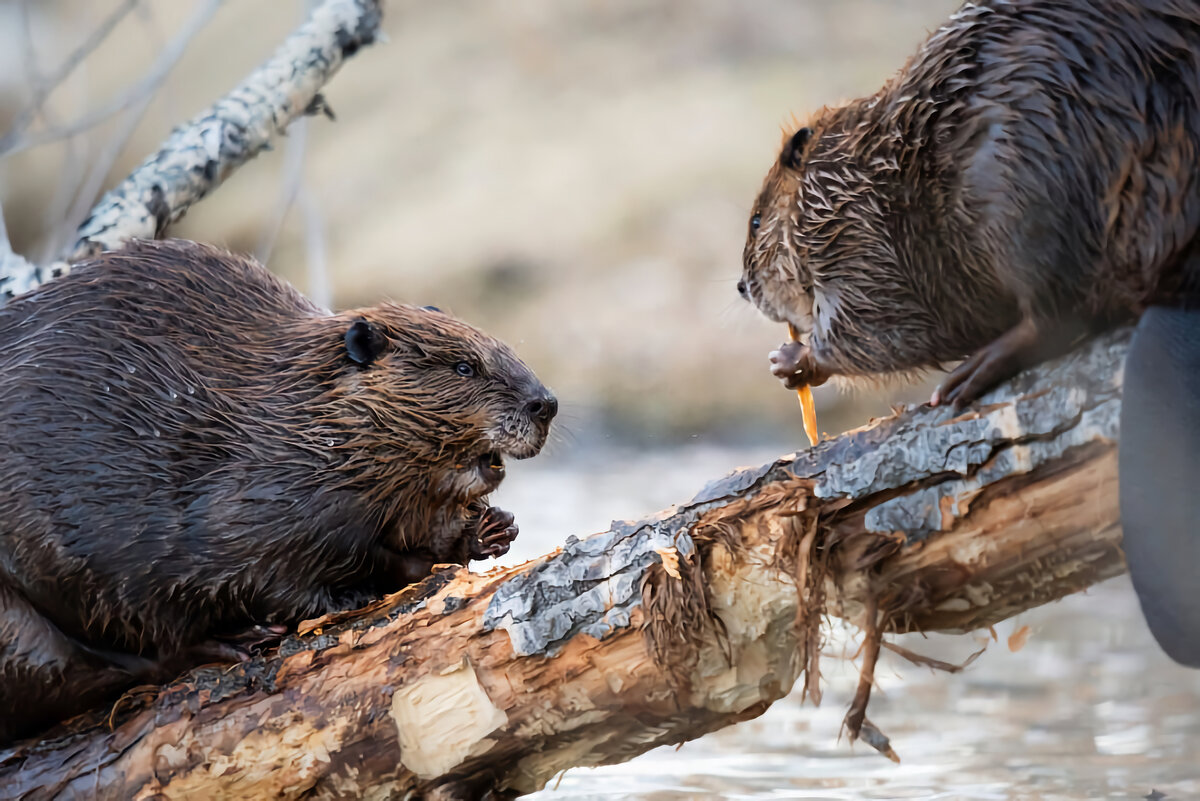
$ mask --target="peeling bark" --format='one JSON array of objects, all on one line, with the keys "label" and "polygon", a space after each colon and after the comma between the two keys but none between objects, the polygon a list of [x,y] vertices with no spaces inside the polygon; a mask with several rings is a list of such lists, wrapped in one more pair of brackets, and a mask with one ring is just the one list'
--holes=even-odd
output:
[{"label": "peeling bark", "polygon": [[18,257],[0,261],[0,304],[70,270],[70,265],[106,250],[116,249],[131,238],[157,238],[169,224],[181,218],[187,209],[221,184],[237,168],[268,147],[297,116],[330,112],[319,89],[335,74],[345,60],[377,39],[382,14],[379,0],[325,0],[311,12],[309,19],[286,39],[274,55],[232,91],[188,123],[179,126],[159,149],[99,201],[77,232],[77,238],[57,262],[39,267]]},{"label": "peeling bark", "polygon": [[[821,617],[830,612],[880,632],[965,631],[988,625],[1123,572],[1115,483],[1121,366],[1129,334],[1120,331],[998,389],[975,411],[915,408],[758,468],[739,470],[706,486],[691,502],[583,539],[570,538],[560,550],[519,567],[478,574],[452,567],[371,607],[303,625],[277,649],[239,665],[200,668],[164,688],[148,688],[42,739],[0,753],[0,798],[260,798],[510,797],[537,790],[565,768],[621,762],[659,745],[681,742],[759,714],[788,692],[807,668],[806,690],[816,701]],[[866,697],[851,712],[862,737],[883,751],[888,741],[865,717]]]}]

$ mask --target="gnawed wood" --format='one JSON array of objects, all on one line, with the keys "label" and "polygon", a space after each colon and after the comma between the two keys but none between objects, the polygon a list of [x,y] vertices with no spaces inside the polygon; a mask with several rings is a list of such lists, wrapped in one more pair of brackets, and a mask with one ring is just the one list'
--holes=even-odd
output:
[{"label": "gnawed wood", "polygon": [[[509,797],[536,790],[565,768],[616,763],[663,744],[678,743],[759,714],[789,691],[807,666],[809,696],[817,700],[820,621],[826,612],[886,631],[964,631],[985,626],[1123,572],[1114,462],[1125,332],[1091,344],[1063,362],[1041,367],[988,396],[979,411],[917,408],[760,467],[739,470],[705,487],[693,500],[652,518],[621,523],[520,567],[476,575],[453,567],[369,608],[306,624],[277,649],[241,665],[200,668],[163,689],[149,688],[50,737],[0,753],[0,798],[418,797],[449,798]],[[852,721],[862,738],[885,750],[888,740],[865,716],[865,702]]]}]

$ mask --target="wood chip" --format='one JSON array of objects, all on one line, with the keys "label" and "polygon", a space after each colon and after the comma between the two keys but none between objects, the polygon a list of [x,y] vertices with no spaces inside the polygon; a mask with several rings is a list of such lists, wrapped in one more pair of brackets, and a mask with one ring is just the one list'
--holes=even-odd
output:
[{"label": "wood chip", "polygon": [[681,579],[681,574],[679,568],[678,551],[672,546],[655,549],[660,556],[665,571],[672,577],[676,579]]},{"label": "wood chip", "polygon": [[1023,625],[1011,634],[1008,638],[1007,643],[1008,647],[1011,652],[1016,652],[1022,649],[1025,645],[1031,632],[1030,625]]}]

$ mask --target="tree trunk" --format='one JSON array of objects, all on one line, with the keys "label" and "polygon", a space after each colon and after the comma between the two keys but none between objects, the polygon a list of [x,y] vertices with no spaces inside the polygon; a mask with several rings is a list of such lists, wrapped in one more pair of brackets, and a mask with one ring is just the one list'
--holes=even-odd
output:
[{"label": "tree trunk", "polygon": [[1067,359],[1031,371],[986,397],[976,411],[915,408],[759,468],[744,469],[713,482],[686,504],[581,540],[523,566],[478,574],[451,567],[366,609],[304,624],[278,648],[240,665],[200,668],[164,688],[146,688],[50,737],[0,753],[0,798],[455,798],[510,797],[534,791],[565,768],[613,763],[759,715],[806,673],[806,692],[819,700],[820,619],[827,613],[849,618],[867,631],[863,684],[846,720],[849,731],[889,754],[887,739],[865,718],[870,672],[883,632],[967,631],[999,621],[1122,572],[1116,470],[1120,386],[1127,331],[1095,341]]}]

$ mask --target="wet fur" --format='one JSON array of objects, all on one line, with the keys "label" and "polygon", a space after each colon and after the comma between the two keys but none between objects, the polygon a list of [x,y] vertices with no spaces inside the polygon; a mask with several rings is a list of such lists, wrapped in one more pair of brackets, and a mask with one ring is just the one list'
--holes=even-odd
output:
[{"label": "wet fur", "polygon": [[1166,0],[1017,0],[964,5],[876,95],[818,112],[807,124],[812,136],[797,149],[791,137],[768,174],[752,212],[762,222],[747,235],[743,279],[747,295],[768,317],[805,331],[812,356],[826,372],[853,377],[910,372],[961,359],[996,339],[1024,317],[1041,324],[1072,319],[1094,329],[1137,315],[1148,305],[1194,293],[1200,216],[1200,5]]},{"label": "wet fur", "polygon": [[[489,487],[469,468],[472,460],[495,449],[521,459],[538,453],[549,425],[524,413],[529,400],[549,396],[536,377],[504,344],[444,313],[391,303],[330,315],[250,260],[187,242],[144,242],[102,257],[0,310],[0,711],[0,740],[71,714],[180,658],[188,647],[211,636],[261,623],[286,623],[362,603],[406,584],[406,554],[424,562],[466,562]],[[348,358],[343,335],[359,319],[383,335],[383,351],[366,367]],[[476,375],[465,378],[454,370],[460,360],[474,365]]]}]

